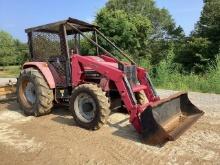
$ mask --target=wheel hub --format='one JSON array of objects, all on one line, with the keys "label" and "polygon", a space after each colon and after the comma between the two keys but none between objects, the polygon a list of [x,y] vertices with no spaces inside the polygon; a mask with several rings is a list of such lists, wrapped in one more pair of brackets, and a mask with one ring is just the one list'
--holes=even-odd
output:
[{"label": "wheel hub", "polygon": [[89,94],[85,93],[83,93],[79,94],[76,98],[74,103],[74,107],[77,117],[82,121],[86,123],[88,123],[92,121],[95,117],[96,107],[95,101]]},{"label": "wheel hub", "polygon": [[26,100],[32,104],[34,104],[36,100],[36,93],[34,85],[32,82],[28,82],[26,86],[24,91],[26,99],[28,99]]},{"label": "wheel hub", "polygon": [[82,107],[85,113],[86,112],[91,112],[93,109],[93,105],[90,103],[84,103],[82,106]]}]

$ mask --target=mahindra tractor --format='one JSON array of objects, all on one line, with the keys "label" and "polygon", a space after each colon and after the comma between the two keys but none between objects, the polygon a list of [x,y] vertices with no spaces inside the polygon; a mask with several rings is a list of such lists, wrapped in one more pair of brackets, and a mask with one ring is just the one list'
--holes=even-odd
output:
[{"label": "mahindra tractor", "polygon": [[[203,111],[200,110],[189,101],[187,93],[178,93],[165,99],[160,99],[153,86],[148,73],[144,68],[137,66],[133,59],[126,54],[112,42],[101,32],[99,27],[73,18],[69,18],[65,20],[24,30],[28,36],[28,40],[30,56],[29,61],[24,64],[17,82],[17,99],[20,106],[26,115],[40,116],[50,113],[54,105],[59,104],[69,105],[69,109],[76,123],[83,128],[91,130],[96,130],[106,123],[112,110],[119,109],[125,109],[129,115],[129,121],[140,135],[145,143],[152,145],[163,144],[170,140],[174,140],[203,115]],[[86,47],[90,49],[85,53]]]}]

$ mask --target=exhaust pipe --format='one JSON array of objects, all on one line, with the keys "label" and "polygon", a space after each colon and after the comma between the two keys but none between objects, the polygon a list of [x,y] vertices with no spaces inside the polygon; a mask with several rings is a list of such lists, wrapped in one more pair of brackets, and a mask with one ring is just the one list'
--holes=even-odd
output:
[{"label": "exhaust pipe", "polygon": [[194,105],[191,102],[188,97],[187,93],[180,93],[173,95],[165,99],[163,99],[153,103],[149,106],[141,113],[140,118],[142,129],[141,134],[142,132],[143,142],[150,145],[162,145],[166,143],[168,141],[172,141],[176,139],[185,131],[204,114],[204,112],[200,110]]}]

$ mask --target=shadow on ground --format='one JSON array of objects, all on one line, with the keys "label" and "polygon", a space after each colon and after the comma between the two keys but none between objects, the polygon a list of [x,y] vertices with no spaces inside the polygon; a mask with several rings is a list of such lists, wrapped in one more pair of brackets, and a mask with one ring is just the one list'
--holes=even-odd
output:
[{"label": "shadow on ground", "polygon": [[66,106],[64,106],[58,105],[54,107],[51,113],[51,114],[55,116],[55,117],[52,118],[52,120],[60,124],[62,124],[72,126],[77,126],[77,125],[74,120],[69,110],[68,111],[68,107]]}]

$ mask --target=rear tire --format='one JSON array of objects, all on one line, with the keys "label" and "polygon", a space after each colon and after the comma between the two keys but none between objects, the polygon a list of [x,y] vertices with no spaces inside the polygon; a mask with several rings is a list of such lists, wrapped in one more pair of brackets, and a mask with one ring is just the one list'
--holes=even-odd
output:
[{"label": "rear tire", "polygon": [[24,114],[29,115],[39,116],[47,114],[51,112],[51,108],[53,107],[53,102],[54,98],[53,94],[53,90],[49,88],[49,87],[43,76],[39,71],[39,70],[32,68],[27,68],[22,71],[18,79],[17,86],[17,100],[20,105],[21,108],[24,112]]},{"label": "rear tire", "polygon": [[91,130],[95,130],[99,129],[102,125],[106,123],[110,113],[110,105],[107,97],[106,96],[105,92],[103,92],[101,88],[94,84],[82,84],[77,87],[73,90],[72,95],[70,101],[70,110],[72,113],[73,117],[78,125],[84,128]]}]

